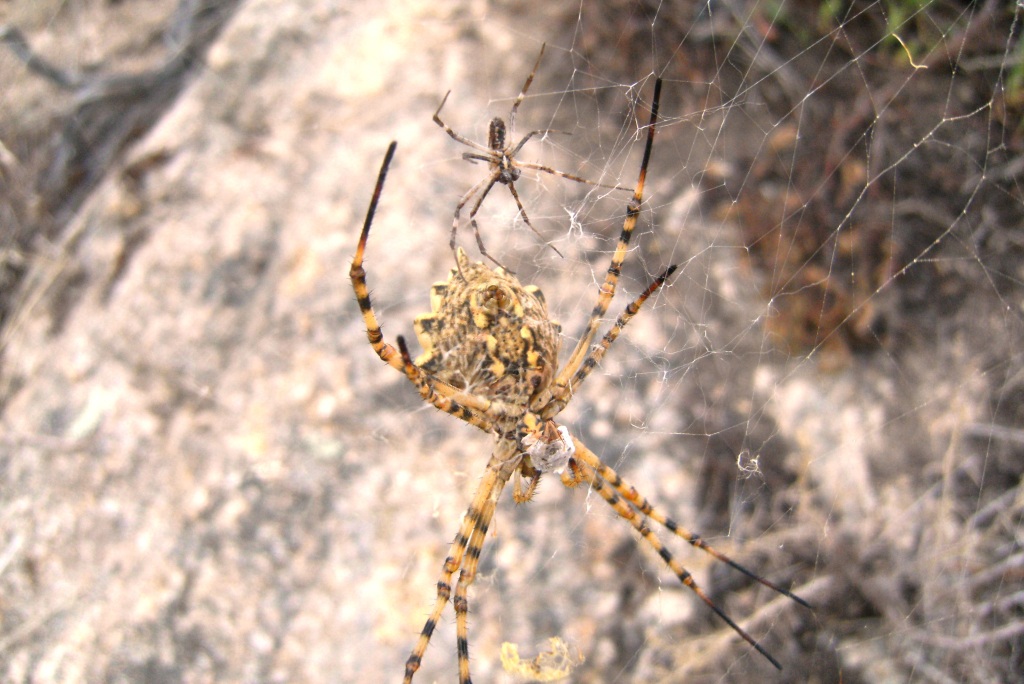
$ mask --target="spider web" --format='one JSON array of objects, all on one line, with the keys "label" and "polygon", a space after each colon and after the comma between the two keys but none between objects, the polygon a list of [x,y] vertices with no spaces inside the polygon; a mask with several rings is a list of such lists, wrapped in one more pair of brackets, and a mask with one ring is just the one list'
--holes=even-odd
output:
[{"label": "spider web", "polygon": [[[669,263],[681,268],[634,319],[561,418],[568,428],[664,511],[743,564],[811,601],[813,612],[774,596],[681,542],[660,535],[713,598],[785,665],[778,674],[697,601],[596,494],[546,479],[528,506],[502,500],[470,598],[470,649],[476,681],[518,681],[502,669],[502,644],[516,644],[523,665],[558,642],[577,682],[817,681],[991,682],[1022,677],[1022,301],[1022,9],[1012,2],[697,2],[513,3],[337,2],[13,2],[2,8],[1,111],[0,474],[1,678],[16,681],[177,679],[363,681],[397,677],[429,610],[440,566],[484,465],[491,439],[424,406],[404,379],[373,357],[344,273],[387,141],[400,142],[367,250],[368,279],[386,337],[412,336],[411,318],[429,307],[429,285],[453,267],[447,237],[457,199],[487,172],[429,119],[449,88],[443,119],[459,134],[484,143],[492,116],[505,117],[545,42],[546,52],[517,115],[515,139],[536,128],[557,131],[528,141],[518,157],[605,184],[635,184],[654,79],[666,82],[642,214],[607,323]],[[478,217],[487,250],[544,292],[569,349],[579,336],[617,240],[628,194],[527,171],[515,184],[540,238],[526,227],[505,187],[492,188]],[[456,681],[455,631],[450,609],[437,629],[416,682]],[[458,243],[478,258],[471,230],[463,224]]]}]

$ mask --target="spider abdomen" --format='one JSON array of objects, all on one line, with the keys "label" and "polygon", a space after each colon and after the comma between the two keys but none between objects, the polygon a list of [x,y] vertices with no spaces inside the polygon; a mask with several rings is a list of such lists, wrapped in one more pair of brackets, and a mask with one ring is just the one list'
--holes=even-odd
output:
[{"label": "spider abdomen", "polygon": [[446,283],[434,284],[431,295],[431,313],[417,316],[414,326],[424,352],[416,361],[417,365],[432,376],[448,384],[488,398],[526,407],[533,396],[552,382],[557,360],[560,326],[549,319],[545,301],[538,288],[532,286],[524,287],[515,276],[500,268],[493,270],[481,263],[472,263],[461,249],[457,253],[458,268],[452,270]]},{"label": "spider abdomen", "polygon": [[506,125],[503,119],[499,117],[495,117],[491,121],[489,126],[488,145],[491,150],[498,151],[504,150],[506,137]]}]

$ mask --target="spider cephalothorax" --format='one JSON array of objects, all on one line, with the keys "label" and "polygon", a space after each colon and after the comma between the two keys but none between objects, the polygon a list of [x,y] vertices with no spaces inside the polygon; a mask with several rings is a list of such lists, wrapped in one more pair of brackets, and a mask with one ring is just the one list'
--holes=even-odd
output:
[{"label": "spider cephalothorax", "polygon": [[660,78],[656,81],[640,176],[626,209],[622,231],[587,324],[564,366],[557,369],[560,326],[550,319],[544,299],[536,287],[523,285],[509,272],[470,262],[462,250],[456,252],[456,265],[446,282],[435,284],[431,292],[431,312],[417,317],[414,330],[426,351],[414,362],[402,336],[397,337],[397,349],[386,342],[371,303],[363,261],[373,217],[396,144],[392,143],[385,157],[349,273],[372,348],[382,360],[404,374],[428,403],[493,436],[494,443],[488,463],[443,566],[432,611],[406,664],[404,684],[411,683],[448,601],[455,609],[460,684],[471,684],[468,633],[469,587],[473,583],[487,532],[504,485],[512,480],[514,500],[528,502],[543,473],[559,473],[565,486],[588,485],[657,552],[677,579],[778,669],[781,664],[713,602],[654,532],[650,521],[748,576],[806,606],[803,600],[736,563],[660,511],[554,418],[564,409],[634,315],[674,272],[674,265],[665,270],[625,308],[598,343],[594,340],[614,295],[640,210],[648,164],[650,159],[661,86]]},{"label": "spider cephalothorax", "polygon": [[560,326],[549,318],[545,299],[537,286],[523,286],[516,277],[502,268],[492,269],[481,263],[472,263],[460,247],[456,253],[457,267],[451,270],[448,281],[434,284],[431,290],[431,312],[415,318],[414,329],[425,351],[414,363],[432,376],[452,386],[492,400],[504,401],[523,410],[513,417],[521,416],[533,396],[548,386],[553,378],[558,355]]}]

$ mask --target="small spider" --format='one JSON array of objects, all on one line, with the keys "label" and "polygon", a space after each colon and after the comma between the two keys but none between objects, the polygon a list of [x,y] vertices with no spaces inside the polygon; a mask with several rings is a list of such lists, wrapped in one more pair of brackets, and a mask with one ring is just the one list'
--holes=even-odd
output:
[{"label": "small spider", "polygon": [[[488,193],[496,183],[507,185],[526,225],[543,240],[543,238],[530,221],[514,184],[520,178],[522,169],[532,169],[597,187],[628,191],[633,188],[598,183],[536,163],[519,161],[516,157],[525,144],[534,136],[557,132],[549,129],[535,130],[528,133],[513,147],[511,143],[506,146],[506,139],[514,138],[516,113],[532,82],[544,53],[545,43],[541,48],[538,58],[521,91],[512,104],[507,124],[501,117],[494,117],[490,123],[487,147],[457,133],[440,119],[439,115],[451,92],[447,92],[433,116],[433,121],[453,139],[478,151],[463,153],[463,159],[473,162],[480,161],[488,163],[490,174],[469,189],[461,198],[455,209],[449,247],[454,251],[461,212],[474,196],[479,195],[470,212],[470,219],[480,253],[496,265],[501,266],[485,249],[475,217]],[[560,252],[549,242],[548,246],[560,256]]]},{"label": "small spider", "polygon": [[[645,150],[637,184],[629,203],[620,238],[584,333],[561,371],[557,367],[561,327],[549,317],[544,297],[536,286],[524,286],[507,270],[471,262],[460,247],[456,252],[457,268],[451,270],[447,282],[435,284],[431,291],[431,313],[418,315],[413,326],[425,352],[413,362],[403,336],[397,337],[397,349],[384,341],[381,328],[371,304],[363,260],[372,221],[396,144],[390,144],[380,172],[349,273],[372,348],[384,362],[404,373],[426,402],[494,436],[495,444],[483,476],[460,526],[438,580],[436,603],[406,663],[404,684],[410,684],[447,603],[451,600],[455,611],[460,684],[471,684],[468,648],[468,591],[475,578],[481,551],[502,490],[511,478],[516,503],[529,502],[543,474],[555,473],[568,488],[584,482],[596,492],[656,550],[674,574],[724,621],[778,669],[781,664],[718,607],[652,531],[648,521],[657,522],[676,535],[764,585],[808,607],[804,600],[747,570],[662,513],[554,418],[563,410],[633,316],[676,270],[674,265],[665,270],[622,312],[598,345],[591,346],[615,293],[621,268],[639,214],[655,129],[661,86],[660,78],[655,85]],[[452,577],[459,575],[452,593]]]}]

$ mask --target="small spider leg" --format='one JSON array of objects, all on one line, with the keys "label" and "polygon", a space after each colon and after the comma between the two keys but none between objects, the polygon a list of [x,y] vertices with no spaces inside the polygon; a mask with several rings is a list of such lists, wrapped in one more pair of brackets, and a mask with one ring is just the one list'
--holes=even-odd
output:
[{"label": "small spider leg", "polygon": [[509,136],[511,137],[514,130],[516,113],[526,94],[534,78],[545,51],[546,43],[543,43],[540,50],[537,60],[532,70],[528,76],[519,94],[513,102],[510,112],[509,119]]},{"label": "small spider leg", "polygon": [[514,199],[524,222],[538,237],[544,243],[557,254],[561,258],[565,257],[552,243],[546,241],[545,239],[533,225],[530,221],[513,182],[510,181],[507,185]]},{"label": "small spider leg", "polygon": [[470,153],[466,152],[468,153],[463,153],[463,159],[471,162],[480,161],[490,164],[495,163],[494,155],[486,155],[474,153]]},{"label": "small spider leg", "polygon": [[[605,354],[631,319],[638,313],[645,302],[658,290],[677,269],[677,265],[672,265],[663,272],[634,300],[628,305],[602,339],[601,343],[586,356],[577,371],[565,385],[558,385],[537,397],[533,409],[541,414],[543,419],[550,419],[562,411],[583,382],[600,362]],[[548,400],[543,404],[538,402]]]},{"label": "small spider leg", "polygon": [[[507,157],[514,159],[527,142],[535,135],[547,135],[553,133],[557,133],[572,136],[571,132],[554,129],[541,129],[532,131],[525,135],[516,146],[510,151],[506,153]],[[522,166],[526,166],[527,164],[516,163]],[[632,190],[632,188],[621,188],[627,190]],[[589,183],[589,181],[584,181],[580,179],[582,182]],[[566,177],[573,178],[571,176]]]},{"label": "small spider leg", "polygon": [[[770,654],[749,634],[734,621],[720,608],[712,600],[696,582],[690,573],[678,562],[656,534],[650,529],[641,515],[622,497],[585,461],[577,461],[579,472],[587,483],[615,510],[618,515],[629,522],[661,557],[666,564],[684,585],[692,591],[732,629],[772,664],[778,670],[782,670],[781,664]],[[587,452],[592,459],[600,460],[578,440],[574,439],[578,455]]]},{"label": "small spider leg", "polygon": [[447,413],[488,433],[493,429],[493,423],[475,409],[465,406],[450,398],[438,394],[433,388],[424,372],[415,365],[412,360],[404,338],[399,334],[397,341],[403,363],[403,369],[408,379],[419,391],[421,398],[438,409]]},{"label": "small spider leg", "polygon": [[522,168],[531,169],[544,172],[581,183],[597,187],[616,190],[631,191],[634,188],[609,184],[605,184],[592,181],[551,168],[540,164],[529,162],[517,162],[517,167]]},{"label": "small spider leg", "polygon": [[[487,181],[486,187],[481,191],[470,213],[470,219],[472,220],[477,214],[484,200],[493,187],[499,182],[500,182],[501,174],[500,170],[496,170],[486,181]],[[477,184],[477,188],[481,185],[483,185],[483,182]]]},{"label": "small spider leg", "polygon": [[[497,181],[499,173],[495,172],[488,177],[475,184],[461,198],[455,209],[454,214],[452,229],[450,237],[450,249],[455,251],[456,247],[457,232],[459,227],[461,211],[472,198],[482,187],[486,186],[483,195],[487,194]],[[479,200],[471,214],[475,216],[475,209],[479,209]]]},{"label": "small spider leg", "polygon": [[[487,178],[473,186],[463,197],[455,211],[450,243],[451,249],[456,250],[456,236],[460,213],[474,193],[478,191],[480,187],[486,185],[480,194],[470,213],[470,221],[479,251],[485,257],[497,266],[503,268],[510,273],[514,272],[488,253],[482,239],[478,224],[475,217],[485,197],[500,179],[501,171],[497,169]],[[461,273],[461,265],[459,267]]]},{"label": "small spider leg", "polygon": [[490,152],[489,148],[483,145],[479,144],[460,135],[452,129],[440,119],[439,114],[451,92],[450,89],[444,97],[441,103],[433,115],[433,121],[439,126],[453,139],[472,148],[484,153]]},{"label": "small spider leg", "polygon": [[642,201],[647,171],[650,160],[658,112],[662,82],[660,78],[656,80],[646,143],[637,184],[633,192],[633,196],[627,206],[627,211],[619,241],[603,282],[599,289],[597,302],[593,309],[585,331],[573,351],[568,361],[556,378],[556,385],[565,386],[570,378],[574,375],[589,352],[590,345],[613,298],[621,272],[621,266],[627,254],[630,240],[638,218]]},{"label": "small spider leg", "polygon": [[[422,630],[419,638],[406,663],[403,684],[411,684],[415,672],[419,669],[428,644],[445,608],[452,595],[451,578],[462,566],[468,551],[478,558],[484,538],[475,534],[482,522],[489,524],[494,504],[516,464],[514,460],[503,461],[496,455],[492,455],[484,475],[464,516],[458,532],[453,541],[450,552],[444,563],[437,584],[437,595],[434,607]],[[478,537],[475,553],[470,547],[474,537]],[[490,514],[486,513],[490,503]],[[473,565],[474,573],[476,565],[475,560]]]},{"label": "small spider leg", "polygon": [[591,451],[585,450],[574,455],[594,471],[637,509],[640,513],[661,524],[677,536],[752,579],[780,594],[790,598],[804,607],[813,608],[804,599],[760,576],[736,562],[726,555],[710,546],[698,535],[681,526],[654,506],[629,483],[621,478],[615,470],[605,464]]},{"label": "small spider leg", "polygon": [[478,223],[474,217],[470,223],[473,230],[478,249],[481,255],[486,258],[498,267],[504,270],[511,275],[515,275],[514,271],[499,261],[488,252],[483,242]]}]

